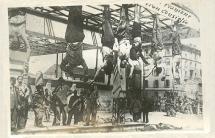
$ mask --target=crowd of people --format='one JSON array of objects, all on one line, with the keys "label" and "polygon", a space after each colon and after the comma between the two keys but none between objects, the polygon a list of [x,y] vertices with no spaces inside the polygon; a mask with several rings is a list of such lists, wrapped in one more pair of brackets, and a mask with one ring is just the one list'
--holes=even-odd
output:
[{"label": "crowd of people", "polygon": [[161,98],[160,96],[156,97],[154,100],[153,105],[153,109],[154,111],[165,112],[167,113],[167,116],[175,116],[177,111],[178,112],[188,114],[198,114],[198,113],[200,102],[198,99],[192,99],[186,96],[179,96],[176,94],[172,94],[168,93]]},{"label": "crowd of people", "polygon": [[32,92],[31,88],[27,86],[27,85],[23,83],[23,76],[18,76],[17,78],[11,77],[10,96],[11,94],[11,130],[14,131],[25,128],[28,118],[28,112],[33,111],[35,116],[34,125],[36,127],[44,127],[43,122],[44,121],[50,122],[50,116],[53,115],[53,121],[52,126],[67,125],[71,125],[72,118],[74,121],[74,126],[80,122],[84,122],[86,126],[91,125],[96,125],[96,117],[97,111],[99,107],[97,86],[93,84],[89,84],[86,88],[77,88],[75,83],[71,87],[67,84],[66,84],[62,78],[58,80],[58,84],[54,90],[51,91],[43,86],[45,85],[39,82],[36,86],[36,90]]}]

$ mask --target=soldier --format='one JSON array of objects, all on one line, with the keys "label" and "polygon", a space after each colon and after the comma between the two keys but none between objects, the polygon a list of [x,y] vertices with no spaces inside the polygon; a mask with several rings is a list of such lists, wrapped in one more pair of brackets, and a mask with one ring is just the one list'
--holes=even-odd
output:
[{"label": "soldier", "polygon": [[27,121],[28,111],[29,103],[28,105],[29,95],[29,91],[28,87],[24,84],[23,83],[23,76],[18,76],[17,79],[17,85],[15,87],[18,99],[17,108],[17,118],[18,116],[17,122],[18,120],[17,124],[17,128],[19,129],[21,129],[25,128]]},{"label": "soldier", "polygon": [[94,126],[96,122],[96,117],[98,106],[99,105],[98,102],[98,92],[97,87],[96,85],[92,86],[91,84],[90,88],[90,92],[87,98],[86,105],[87,103],[86,107],[87,105],[86,109],[87,107],[86,111],[87,113],[86,121],[86,125],[87,127],[90,123],[90,120]]},{"label": "soldier", "polygon": [[57,86],[53,92],[52,91],[51,102],[51,109],[53,110],[54,116],[54,117],[53,121],[52,126],[59,126],[60,124],[60,106],[59,108],[60,101],[59,97],[57,95],[57,91],[58,91],[60,87]]},{"label": "soldier", "polygon": [[17,105],[18,99],[17,94],[15,90],[15,87],[16,79],[12,77],[10,80],[11,85],[10,86],[10,101],[11,117],[11,131],[14,131],[17,127]]},{"label": "soldier", "polygon": [[55,90],[54,89],[52,101],[54,106],[53,105],[55,117],[54,118],[53,125],[60,125],[61,116],[62,114],[62,123],[65,127],[67,119],[67,98],[69,90],[69,86],[65,84],[65,82],[63,78],[61,76],[58,81],[58,85]]},{"label": "soldier", "polygon": [[77,95],[77,91],[76,89],[72,92],[75,94],[71,96],[69,102],[68,106],[69,108],[68,116],[67,125],[70,125],[71,123],[72,116],[74,115],[74,124],[76,125],[78,123],[79,119],[79,114],[81,106],[81,101],[80,96]]},{"label": "soldier", "polygon": [[39,127],[43,127],[42,121],[44,112],[44,97],[45,99],[44,95],[43,86],[41,85],[37,85],[36,88],[36,90],[32,97],[33,106],[33,110],[35,114],[35,119],[34,126]]},{"label": "soldier", "polygon": [[32,98],[33,108],[32,106],[35,115],[35,119],[34,126],[39,127],[43,127],[42,121],[44,112],[44,104],[45,98],[43,88],[43,76],[42,72],[37,72],[36,77],[35,83],[36,87],[36,90],[33,95]]}]

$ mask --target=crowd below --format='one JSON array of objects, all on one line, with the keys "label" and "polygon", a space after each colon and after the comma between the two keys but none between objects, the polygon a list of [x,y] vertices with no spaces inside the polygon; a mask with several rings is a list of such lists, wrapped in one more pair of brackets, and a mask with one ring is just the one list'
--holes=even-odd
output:
[{"label": "crowd below", "polygon": [[[91,83],[86,87],[82,88],[77,88],[76,84],[72,84],[72,86],[67,85],[61,77],[58,81],[58,85],[51,91],[40,84],[36,86],[36,90],[33,92],[28,86],[23,83],[23,76],[19,76],[16,78],[11,78],[11,84],[10,88],[11,92],[11,130],[13,131],[25,128],[28,118],[28,112],[33,111],[35,115],[35,119],[34,124],[35,127],[44,127],[43,122],[44,121],[50,122],[50,116],[53,116],[52,126],[61,126],[59,125],[70,126],[73,118],[74,122],[72,123],[76,126],[79,122],[83,122],[85,126],[96,125],[97,121],[97,112],[100,106],[101,106],[98,99],[99,98],[97,86]],[[153,112],[155,111],[162,112],[166,112],[166,116],[176,116],[176,113],[179,112],[187,114],[199,114],[199,104],[200,104],[198,99],[191,99],[186,96],[179,96],[175,93],[166,93],[163,98],[158,96],[150,98],[146,96],[141,97],[131,98],[130,102],[128,107],[126,107],[130,113],[133,117],[132,121],[136,122],[140,120],[142,114],[142,123],[149,123],[149,112]]]}]

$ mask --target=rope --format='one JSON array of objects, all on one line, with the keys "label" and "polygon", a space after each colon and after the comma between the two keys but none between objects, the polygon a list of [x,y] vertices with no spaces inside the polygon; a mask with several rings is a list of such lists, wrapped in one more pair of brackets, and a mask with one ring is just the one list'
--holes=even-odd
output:
[{"label": "rope", "polygon": [[151,72],[146,76],[144,76],[145,78],[149,77],[152,73],[153,71],[157,66],[154,66]]}]

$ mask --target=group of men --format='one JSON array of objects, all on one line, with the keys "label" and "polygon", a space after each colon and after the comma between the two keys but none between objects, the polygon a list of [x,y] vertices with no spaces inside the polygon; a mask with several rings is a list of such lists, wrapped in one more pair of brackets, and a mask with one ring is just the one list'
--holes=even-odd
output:
[{"label": "group of men", "polygon": [[[73,117],[74,119],[74,123],[72,124],[77,125],[79,121],[80,122],[85,122],[85,125],[95,125],[96,123],[96,116],[99,104],[98,99],[98,93],[97,86],[93,84],[89,84],[84,88],[78,89],[74,83],[71,88],[62,80],[58,80],[60,85],[52,92],[51,104],[51,108],[53,111],[54,115],[53,126],[57,126],[61,125],[61,121],[63,126],[64,125],[70,125],[72,120]],[[61,115],[62,116],[62,122],[61,120]]]},{"label": "group of men", "polygon": [[152,111],[153,103],[151,99],[145,95],[141,98],[138,98],[132,99],[130,106],[130,113],[131,113],[133,117],[133,121],[136,122],[140,119],[141,119],[141,113],[142,115],[142,122],[144,123],[148,123],[149,121],[149,116],[148,118],[149,112],[151,112]]},{"label": "group of men", "polygon": [[85,89],[84,87],[80,92],[74,83],[70,89],[69,83],[68,85],[61,77],[58,81],[58,84],[53,92],[50,93],[46,88],[44,92],[44,84],[42,80],[42,75],[40,72],[37,76],[35,85],[36,89],[33,93],[27,85],[23,83],[23,76],[18,76],[17,79],[12,77],[11,80],[10,92],[11,96],[11,130],[13,131],[25,128],[27,122],[28,116],[28,112],[31,108],[34,112],[35,116],[34,126],[39,127],[44,127],[43,123],[45,114],[45,121],[50,121],[50,112],[54,113],[54,116],[52,125],[55,126],[61,125],[61,121],[63,125],[70,125],[73,117],[75,126],[79,121],[85,122],[85,125],[96,125],[96,116],[99,105],[98,98],[98,93],[97,86],[93,84],[88,84]]}]

